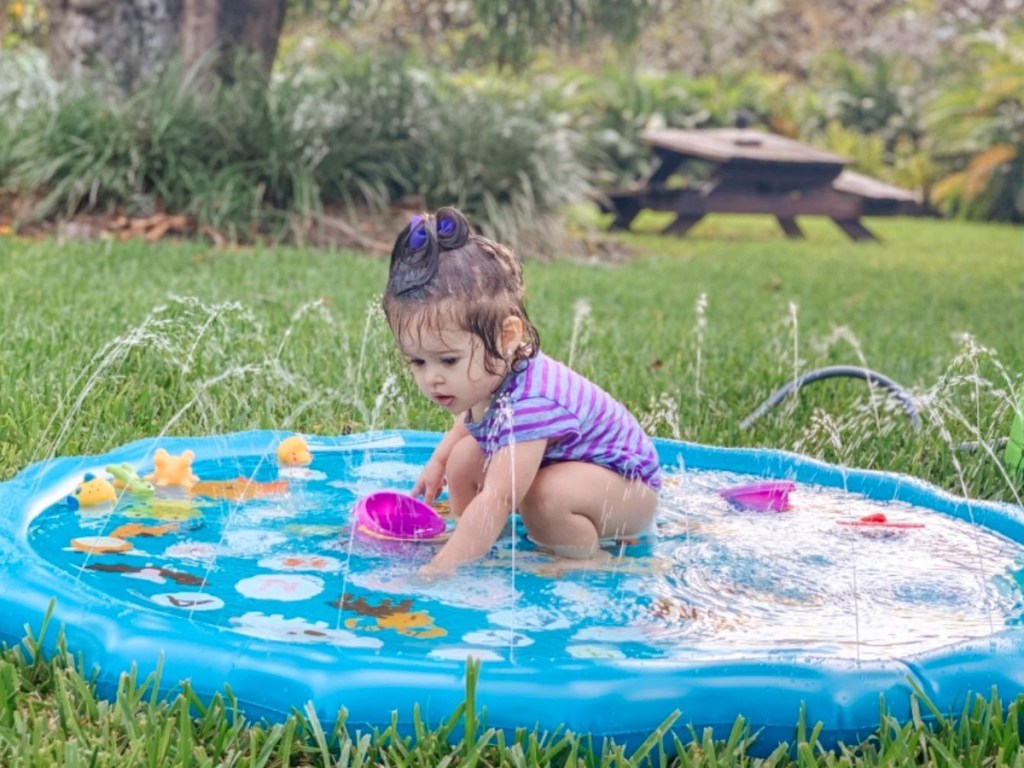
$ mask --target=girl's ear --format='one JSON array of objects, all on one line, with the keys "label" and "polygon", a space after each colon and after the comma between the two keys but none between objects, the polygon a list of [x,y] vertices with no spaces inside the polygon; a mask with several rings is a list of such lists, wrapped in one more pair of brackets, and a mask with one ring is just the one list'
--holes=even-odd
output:
[{"label": "girl's ear", "polygon": [[501,337],[501,348],[506,355],[510,355],[519,347],[522,342],[524,333],[522,319],[516,316],[512,315],[505,318],[502,324]]}]

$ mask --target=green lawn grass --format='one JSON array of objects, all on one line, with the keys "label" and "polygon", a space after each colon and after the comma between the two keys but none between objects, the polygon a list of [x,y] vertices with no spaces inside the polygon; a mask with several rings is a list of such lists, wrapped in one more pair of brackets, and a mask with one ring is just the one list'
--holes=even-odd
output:
[{"label": "green lawn grass", "polygon": [[[567,360],[627,403],[656,434],[715,444],[785,448],[854,466],[908,472],[950,489],[992,499],[1013,498],[1015,490],[985,451],[967,455],[953,449],[958,443],[1006,436],[1024,373],[1019,311],[1024,294],[1024,242],[1019,228],[933,221],[879,220],[869,222],[885,242],[855,245],[825,222],[808,221],[806,241],[787,241],[766,218],[714,217],[686,239],[658,237],[653,216],[638,223],[641,233],[618,238],[631,257],[620,264],[528,261],[526,273],[531,313],[548,353]],[[101,452],[141,436],[219,432],[260,427],[323,433],[378,427],[444,428],[444,416],[418,395],[400,365],[375,305],[386,274],[386,260],[365,255],[297,250],[212,250],[196,244],[0,242],[0,480],[49,455]],[[832,380],[809,387],[743,431],[738,424],[773,390],[810,369],[833,364],[865,365],[893,379],[917,397],[926,428],[916,435],[899,406],[855,380]]]},{"label": "green lawn grass", "polygon": [[[628,404],[655,434],[713,444],[790,449],[851,466],[906,472],[961,494],[1018,502],[1021,484],[1008,478],[991,443],[1007,434],[1024,379],[1020,310],[1024,296],[1024,242],[1020,228],[938,221],[883,219],[868,221],[884,242],[854,244],[825,221],[802,222],[808,239],[788,242],[767,218],[711,217],[683,240],[656,235],[664,220],[649,215],[614,243],[630,255],[623,262],[527,261],[528,307],[548,353],[570,362]],[[376,305],[386,274],[386,260],[366,255],[294,249],[213,250],[193,243],[0,241],[0,481],[49,456],[103,452],[140,437],[276,428],[323,434],[370,428],[445,428],[444,416],[419,397],[396,355]],[[90,699],[87,685],[60,661],[32,663],[8,653],[0,664],[0,764],[116,765],[117,744],[150,743],[152,753],[132,765],[329,764],[308,721],[259,732],[233,727],[217,707],[194,724],[186,706],[160,706],[128,690],[114,707]],[[934,733],[920,723],[888,724],[887,736],[855,758],[859,765],[904,761],[978,764],[1004,750],[1006,760],[1021,759],[1016,723],[1006,726],[997,702],[981,700]],[[809,369],[835,364],[865,365],[895,380],[913,394],[925,426],[916,434],[899,404],[853,379],[813,384],[744,430],[738,424],[776,388]],[[345,742],[356,757],[340,764],[436,765],[448,751],[436,733],[429,747],[396,746],[394,734],[367,743]],[[482,754],[457,744],[453,764],[543,765],[538,745],[501,746],[494,735]],[[699,735],[686,761],[742,763],[743,745],[702,746]],[[800,762],[853,761],[854,757],[813,755],[813,740],[793,753]],[[588,764],[627,764],[598,745]],[[559,765],[580,745],[564,743],[552,759]],[[34,720],[56,724],[39,737],[28,734]],[[966,440],[982,446],[971,453],[957,448]]]}]

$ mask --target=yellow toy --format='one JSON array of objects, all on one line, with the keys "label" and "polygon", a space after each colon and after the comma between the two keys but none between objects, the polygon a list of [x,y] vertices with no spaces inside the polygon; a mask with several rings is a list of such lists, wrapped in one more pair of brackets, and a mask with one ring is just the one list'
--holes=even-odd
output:
[{"label": "yellow toy", "polygon": [[312,455],[305,440],[301,437],[296,435],[284,439],[279,445],[277,449],[277,456],[280,464],[284,466],[306,466],[312,462]]},{"label": "yellow toy", "polygon": [[108,480],[96,476],[91,473],[84,474],[83,480],[67,498],[67,504],[73,509],[105,503],[116,503],[117,498],[115,489]]},{"label": "yellow toy", "polygon": [[179,486],[189,490],[200,479],[192,473],[193,450],[186,450],[178,456],[170,455],[164,448],[158,448],[154,454],[154,471],[144,478],[158,486]]}]

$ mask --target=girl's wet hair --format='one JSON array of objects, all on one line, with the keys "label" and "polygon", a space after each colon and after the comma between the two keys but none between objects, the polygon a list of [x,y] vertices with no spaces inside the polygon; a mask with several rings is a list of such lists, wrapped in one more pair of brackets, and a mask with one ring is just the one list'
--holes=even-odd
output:
[{"label": "girl's wet hair", "polygon": [[529,320],[523,302],[525,292],[520,261],[511,249],[473,232],[465,216],[456,208],[444,207],[431,214],[418,215],[399,233],[392,250],[387,284],[384,292],[383,307],[388,323],[397,339],[425,328],[436,331],[458,328],[477,336],[483,344],[485,352],[485,369],[498,374],[497,361],[505,358],[501,345],[502,322],[509,316],[519,317],[523,325],[523,342],[513,354],[513,368],[540,352],[539,334]]}]

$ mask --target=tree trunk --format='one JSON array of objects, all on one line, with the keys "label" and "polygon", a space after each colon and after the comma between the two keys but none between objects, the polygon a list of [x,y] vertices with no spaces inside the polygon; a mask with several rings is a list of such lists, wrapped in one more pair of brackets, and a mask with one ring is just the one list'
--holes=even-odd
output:
[{"label": "tree trunk", "polygon": [[117,85],[128,93],[160,72],[175,57],[179,55],[187,67],[203,60],[218,77],[230,76],[237,54],[241,52],[255,55],[266,76],[272,67],[285,15],[287,0],[44,0],[50,25],[51,64],[58,75],[82,76],[86,74]]},{"label": "tree trunk", "polygon": [[224,80],[231,80],[235,73],[236,59],[240,53],[253,57],[265,76],[269,75],[277,50],[278,43],[285,17],[287,0],[184,0],[184,10],[181,31],[181,52],[184,65],[188,68],[199,65],[208,69]]},{"label": "tree trunk", "polygon": [[50,26],[50,56],[55,72],[61,75],[82,76],[88,72],[129,92],[158,73],[178,51],[182,0],[44,0]]}]

